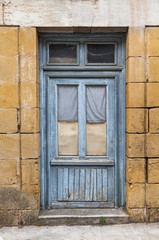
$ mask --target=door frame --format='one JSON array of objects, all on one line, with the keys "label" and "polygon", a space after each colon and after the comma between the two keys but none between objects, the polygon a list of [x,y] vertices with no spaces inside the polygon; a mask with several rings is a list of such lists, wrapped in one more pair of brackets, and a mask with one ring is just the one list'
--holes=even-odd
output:
[{"label": "door frame", "polygon": [[[126,198],[125,196],[126,191],[125,150],[125,93],[125,34],[121,33],[116,34],[40,34],[39,39],[39,61],[40,83],[40,162],[40,191],[41,209],[49,209],[48,194],[48,185],[49,173],[50,165],[47,160],[48,153],[47,136],[47,121],[46,117],[47,113],[46,102],[47,101],[46,94],[46,78],[53,77],[72,77],[77,75],[77,69],[78,69],[82,77],[88,78],[92,77],[103,78],[114,78],[115,80],[117,92],[115,93],[116,97],[116,150],[115,173],[115,207],[124,207]],[[77,68],[75,65],[74,70],[69,66],[50,66],[48,63],[48,43],[54,39],[58,40],[59,39],[66,39],[70,41],[75,38],[80,39],[82,38],[89,39],[89,41],[96,41],[97,44],[101,39],[111,42],[116,42],[118,49],[116,57],[116,64],[112,65],[100,66],[94,64],[93,67],[89,66]]]}]

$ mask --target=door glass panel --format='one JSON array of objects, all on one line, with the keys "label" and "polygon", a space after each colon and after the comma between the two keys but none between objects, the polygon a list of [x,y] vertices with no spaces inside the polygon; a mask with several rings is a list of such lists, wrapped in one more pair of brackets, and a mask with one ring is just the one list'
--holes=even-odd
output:
[{"label": "door glass panel", "polygon": [[78,87],[76,86],[67,86],[61,85],[63,86],[58,86],[58,154],[61,155],[78,155],[78,101],[77,103],[78,95]]},{"label": "door glass panel", "polygon": [[63,64],[72,63],[77,63],[77,45],[73,44],[51,44],[49,47],[49,63]]},{"label": "door glass panel", "polygon": [[114,44],[88,44],[87,47],[87,62],[90,63],[114,63],[114,56],[115,48]]},{"label": "door glass panel", "polygon": [[86,116],[87,120],[86,131],[86,142],[87,146],[86,149],[87,155],[90,155],[95,156],[93,155],[105,156],[106,154],[106,87],[104,86],[87,86],[86,89]]}]

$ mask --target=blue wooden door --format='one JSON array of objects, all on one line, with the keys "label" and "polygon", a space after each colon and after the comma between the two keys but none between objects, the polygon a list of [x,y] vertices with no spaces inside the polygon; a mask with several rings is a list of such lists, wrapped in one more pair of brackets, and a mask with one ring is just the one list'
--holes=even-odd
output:
[{"label": "blue wooden door", "polygon": [[41,205],[43,209],[47,208],[106,207],[121,207],[125,205],[125,109],[124,56],[123,52],[124,46],[123,35],[90,35],[65,35],[63,36],[56,35],[42,35],[40,42],[40,64],[41,68],[40,73],[40,89],[41,99],[40,103],[41,115],[40,121],[41,129]]}]

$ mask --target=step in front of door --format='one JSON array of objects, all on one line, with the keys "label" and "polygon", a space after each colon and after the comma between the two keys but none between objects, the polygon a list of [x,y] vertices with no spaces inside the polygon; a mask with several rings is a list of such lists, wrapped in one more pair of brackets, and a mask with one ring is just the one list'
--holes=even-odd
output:
[{"label": "step in front of door", "polygon": [[122,209],[53,209],[49,210],[45,210],[41,212],[38,218],[39,225],[55,226],[60,225],[101,225],[116,224],[120,224],[129,223],[129,217],[126,211]]}]

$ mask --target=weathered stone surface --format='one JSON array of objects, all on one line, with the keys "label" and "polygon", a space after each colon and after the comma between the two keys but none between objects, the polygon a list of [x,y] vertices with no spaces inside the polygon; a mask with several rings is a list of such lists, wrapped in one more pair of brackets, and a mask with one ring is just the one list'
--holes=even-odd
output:
[{"label": "weathered stone surface", "polygon": [[19,47],[20,51],[20,55],[35,56],[36,56],[37,52],[37,48],[36,50],[37,44],[37,37],[36,28],[20,28],[20,35],[19,33],[20,39],[20,43]]},{"label": "weathered stone surface", "polygon": [[159,91],[159,83],[147,83],[147,107],[155,107],[159,106],[159,93],[158,95]]},{"label": "weathered stone surface", "polygon": [[143,57],[129,57],[126,61],[126,82],[144,82],[146,81],[145,74],[145,62]]},{"label": "weathered stone surface", "polygon": [[39,184],[39,179],[40,181],[39,174],[39,161],[37,160],[31,160],[25,159],[27,160],[22,160],[22,164],[21,162],[22,168],[22,184],[29,184],[27,185],[35,184]]},{"label": "weathered stone surface", "polygon": [[146,203],[148,208],[158,208],[159,206],[159,184],[146,184]]},{"label": "weathered stone surface", "polygon": [[143,134],[126,134],[126,153],[128,157],[144,157],[145,155],[145,135]]},{"label": "weathered stone surface", "polygon": [[39,210],[40,208],[40,190],[39,185],[22,185],[22,199],[26,199],[25,200],[21,205],[21,209],[28,209]]},{"label": "weathered stone surface", "polygon": [[3,56],[14,56],[18,55],[18,28],[16,27],[1,27],[0,30],[0,55]]},{"label": "weathered stone surface", "polygon": [[18,98],[18,84],[0,84],[0,107],[18,107],[19,103]]},{"label": "weathered stone surface", "polygon": [[150,133],[159,133],[159,108],[153,108],[155,109],[150,109],[149,112],[149,129]]},{"label": "weathered stone surface", "polygon": [[37,210],[22,210],[21,220],[21,224],[24,225],[30,225],[37,224],[38,217],[39,211]]},{"label": "weathered stone surface", "polygon": [[0,109],[0,133],[13,133],[17,132],[17,109]]},{"label": "weathered stone surface", "polygon": [[37,61],[36,57],[25,56],[21,56],[20,61],[20,81],[23,82],[30,83],[28,82],[32,83],[30,82],[36,82],[37,80],[37,67],[38,69]]},{"label": "weathered stone surface", "polygon": [[159,157],[159,134],[148,134],[147,137],[146,152],[147,157]]},{"label": "weathered stone surface", "polygon": [[126,178],[128,183],[144,183],[145,181],[145,159],[131,159],[127,158],[126,163]]},{"label": "weathered stone surface", "polygon": [[144,100],[145,84],[143,83],[128,83],[126,87],[126,106],[129,107],[144,107],[145,105]]},{"label": "weathered stone surface", "polygon": [[23,159],[32,158],[38,158],[40,154],[40,138],[39,134],[22,134],[21,137],[21,155]]},{"label": "weathered stone surface", "polygon": [[148,60],[148,78],[149,82],[159,82],[159,67],[158,69],[159,63],[159,57],[149,57]]},{"label": "weathered stone surface", "polygon": [[148,162],[148,183],[159,183],[159,159],[149,159]]},{"label": "weathered stone surface", "polygon": [[33,108],[31,109],[22,109],[21,112],[21,132],[25,133],[30,132],[30,133],[33,132],[39,132],[39,109],[37,108]]},{"label": "weathered stone surface", "polygon": [[158,222],[159,220],[159,208],[154,208],[156,209],[148,209],[149,213],[149,221],[152,222]]},{"label": "weathered stone surface", "polygon": [[142,209],[131,209],[129,208],[127,209],[130,219],[131,222],[137,222],[135,223],[140,222],[144,222],[145,220],[145,209],[140,208]]},{"label": "weathered stone surface", "polygon": [[0,134],[0,159],[18,159],[19,157],[19,134]]},{"label": "weathered stone surface", "polygon": [[16,210],[21,209],[21,204],[26,200],[24,199],[22,200],[21,198],[20,185],[2,185],[0,189],[0,209],[3,210]]},{"label": "weathered stone surface", "polygon": [[0,210],[0,226],[14,226],[18,225],[19,221],[19,211],[17,210]]},{"label": "weathered stone surface", "polygon": [[17,161],[15,160],[0,160],[0,184],[19,184],[19,176],[17,174]]},{"label": "weathered stone surface", "polygon": [[153,28],[150,27],[146,29],[146,51],[148,56],[159,56],[159,28]]},{"label": "weathered stone surface", "polygon": [[127,57],[132,56],[144,56],[144,48],[145,50],[144,41],[144,29],[140,28],[131,28],[128,30],[127,37],[127,44],[126,48],[127,52],[126,50]]},{"label": "weathered stone surface", "polygon": [[144,109],[138,109],[134,108],[136,109],[126,109],[126,131],[130,133],[142,133],[147,132],[148,128],[148,110]]},{"label": "weathered stone surface", "polygon": [[24,107],[37,107],[38,103],[37,102],[37,96],[38,98],[37,94],[38,90],[37,89],[37,83],[22,83],[21,86],[21,97],[20,95],[21,102],[21,106]]},{"label": "weathered stone surface", "polygon": [[0,83],[17,83],[18,81],[18,67],[19,69],[18,62],[18,57],[16,56],[1,56],[0,54],[0,67],[1,65],[0,72]]},{"label": "weathered stone surface", "polygon": [[127,204],[127,208],[142,208],[144,207],[145,195],[145,184],[129,184],[127,183],[126,200]]}]

